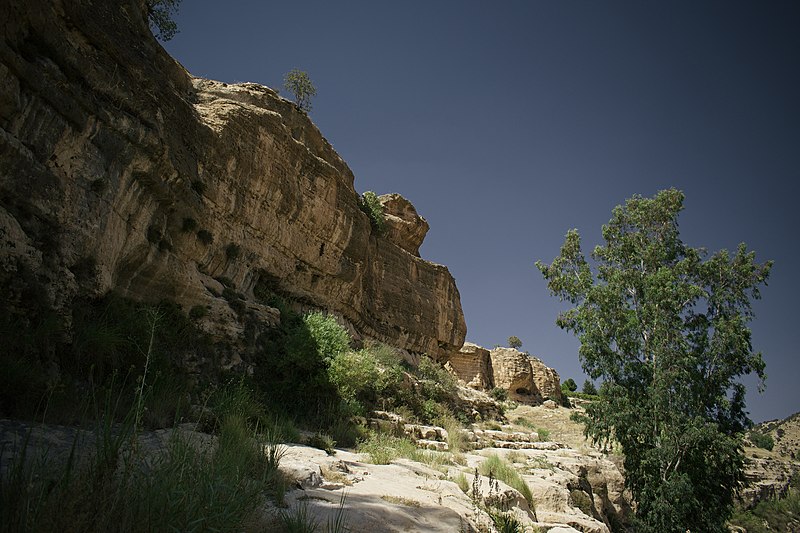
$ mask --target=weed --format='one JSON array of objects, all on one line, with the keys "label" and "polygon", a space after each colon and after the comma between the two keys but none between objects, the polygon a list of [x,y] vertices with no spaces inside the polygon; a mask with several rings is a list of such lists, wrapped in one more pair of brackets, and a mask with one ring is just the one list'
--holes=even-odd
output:
[{"label": "weed", "polygon": [[470,489],[469,483],[464,472],[460,472],[453,480],[465,494],[468,494]]},{"label": "weed", "polygon": [[480,472],[484,475],[492,475],[518,491],[526,500],[531,508],[533,507],[533,497],[530,488],[517,471],[516,469],[496,454],[491,454],[480,466]]},{"label": "weed", "polygon": [[197,237],[203,244],[207,246],[213,244],[213,236],[211,232],[205,229],[202,229],[197,232]]},{"label": "weed", "polygon": [[336,442],[331,436],[324,433],[317,432],[308,439],[308,445],[315,448],[325,451],[330,456],[336,454],[335,445],[336,447]]},{"label": "weed", "polygon": [[539,427],[541,428],[537,428],[537,433],[539,441],[543,441],[541,442],[547,441],[550,435],[550,431],[544,428]]},{"label": "weed", "polygon": [[381,498],[385,501],[398,505],[403,505],[405,506],[418,508],[422,505],[420,502],[415,500],[403,497],[392,495],[382,495]]},{"label": "weed", "polygon": [[225,253],[228,260],[233,260],[240,256],[241,251],[241,247],[237,244],[233,243],[229,243],[225,248]]}]

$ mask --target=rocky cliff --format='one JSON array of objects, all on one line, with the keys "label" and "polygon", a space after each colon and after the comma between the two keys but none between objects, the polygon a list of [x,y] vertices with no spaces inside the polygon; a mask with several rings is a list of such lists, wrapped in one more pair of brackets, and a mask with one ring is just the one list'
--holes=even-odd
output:
[{"label": "rocky cliff", "polygon": [[360,211],[351,170],[303,112],[269,88],[254,84],[231,85],[192,77],[159,46],[146,26],[142,0],[101,1],[30,0],[1,3],[0,18],[3,38],[0,48],[0,261],[4,283],[30,272],[55,308],[66,308],[78,293],[116,291],[139,300],[175,299],[187,309],[200,305],[211,311],[203,321],[207,328],[229,333],[237,317],[222,298],[223,284],[246,297],[250,310],[269,318],[269,309],[258,303],[259,296],[271,290],[313,307],[330,310],[351,323],[359,333],[413,352],[435,354],[460,348],[466,329],[456,285],[446,267],[430,263],[416,256],[427,226],[408,202],[393,196],[389,204],[394,229],[389,238],[375,234],[366,215]]},{"label": "rocky cliff", "polygon": [[511,348],[497,347],[490,351],[467,341],[459,350],[445,354],[442,359],[447,368],[459,379],[470,387],[481,390],[488,390],[496,387],[506,390],[510,399],[527,404],[537,404],[549,399],[562,402],[559,374],[553,369],[544,364],[541,360],[527,353]]}]

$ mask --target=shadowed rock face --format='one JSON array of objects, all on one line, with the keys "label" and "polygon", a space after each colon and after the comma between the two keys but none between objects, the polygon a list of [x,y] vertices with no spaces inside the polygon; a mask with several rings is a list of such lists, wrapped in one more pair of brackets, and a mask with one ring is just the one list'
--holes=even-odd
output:
[{"label": "shadowed rock face", "polygon": [[[4,39],[0,46],[0,266],[5,272],[32,271],[56,308],[66,308],[79,290],[101,293],[111,289],[140,300],[174,299],[188,308],[200,304],[212,309],[204,324],[228,334],[235,316],[217,294],[221,287],[214,278],[226,278],[251,301],[256,287],[287,294],[311,306],[327,309],[349,321],[359,333],[411,351],[436,354],[462,346],[466,328],[455,282],[446,267],[426,262],[389,240],[373,234],[367,217],[359,210],[352,172],[305,114],[268,88],[250,83],[231,85],[192,77],[149,35],[140,1],[99,2],[60,2],[29,0],[0,5]],[[85,264],[96,266],[86,281],[78,273]]]}]

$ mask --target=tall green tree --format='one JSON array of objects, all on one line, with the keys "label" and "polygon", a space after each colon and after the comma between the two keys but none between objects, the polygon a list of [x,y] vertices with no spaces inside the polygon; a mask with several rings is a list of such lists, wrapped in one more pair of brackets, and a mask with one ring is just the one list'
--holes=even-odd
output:
[{"label": "tall green tree", "polygon": [[605,243],[593,250],[594,269],[584,257],[577,230],[569,230],[559,256],[550,264],[536,262],[552,294],[575,306],[559,315],[557,325],[575,334],[581,342],[579,354],[583,368],[592,379],[604,378],[602,398],[586,408],[585,433],[596,442],[618,441],[625,458],[626,481],[637,503],[637,530],[644,532],[726,531],[725,522],[732,510],[734,494],[743,479],[742,435],[750,424],[745,409],[745,389],[738,379],[746,374],[756,373],[763,387],[765,366],[760,353],[753,352],[748,324],[753,317],[751,301],[760,297],[759,287],[766,283],[772,262],[759,264],[743,243],[732,255],[726,249],[709,256],[704,250],[687,247],[680,239],[677,216],[683,207],[684,194],[671,188],[648,198],[634,196],[613,210],[611,221],[601,229]]},{"label": "tall green tree", "polygon": [[516,349],[520,348],[523,344],[521,340],[516,336],[511,335],[507,340],[509,347]]},{"label": "tall green tree", "polygon": [[295,96],[295,102],[298,108],[308,113],[311,109],[311,98],[316,96],[316,89],[307,73],[298,69],[294,69],[285,75],[284,82],[284,88]]}]

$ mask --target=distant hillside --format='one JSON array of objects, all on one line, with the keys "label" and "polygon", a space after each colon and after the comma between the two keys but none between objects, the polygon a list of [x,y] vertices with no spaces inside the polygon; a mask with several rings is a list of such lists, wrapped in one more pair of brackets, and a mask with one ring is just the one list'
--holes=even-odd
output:
[{"label": "distant hillside", "polygon": [[775,444],[773,451],[786,458],[797,459],[800,448],[800,411],[782,420],[775,420],[767,421],[757,425],[755,430],[769,435],[773,437]]}]

